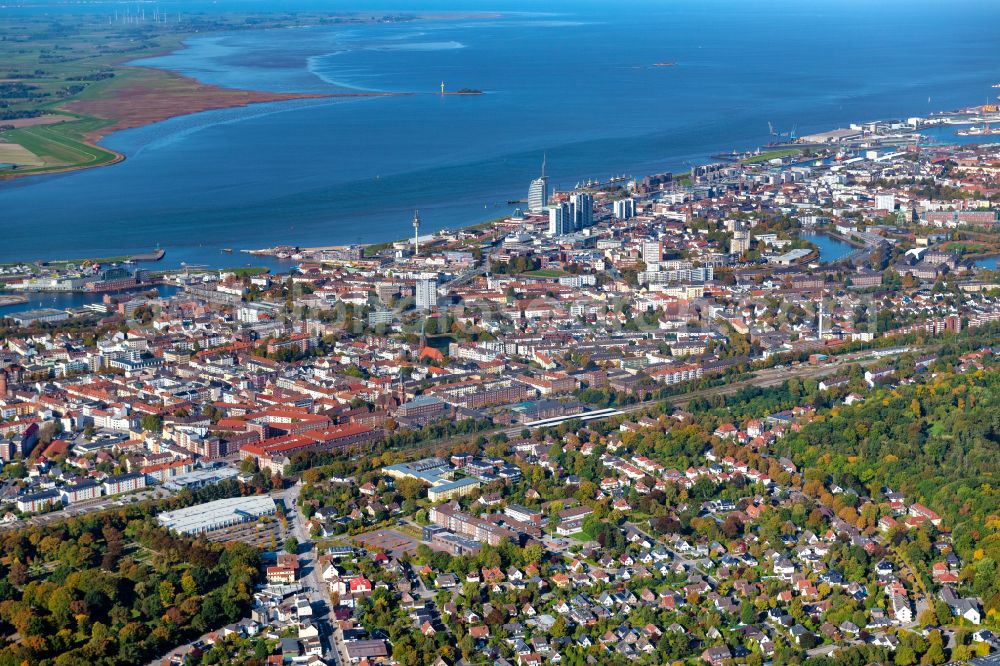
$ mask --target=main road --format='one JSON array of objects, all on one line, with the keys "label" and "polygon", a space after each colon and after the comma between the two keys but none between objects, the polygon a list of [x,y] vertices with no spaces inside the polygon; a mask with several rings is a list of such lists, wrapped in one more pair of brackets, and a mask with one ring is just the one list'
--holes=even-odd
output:
[{"label": "main road", "polygon": [[303,485],[301,479],[290,487],[271,495],[276,500],[281,500],[285,507],[290,529],[299,544],[298,553],[299,561],[300,583],[306,591],[313,610],[313,624],[317,627],[325,658],[334,666],[342,666],[343,656],[335,636],[335,624],[332,618],[328,587],[322,577],[322,572],[318,560],[318,552],[306,527],[307,520],[298,504],[298,499]]}]

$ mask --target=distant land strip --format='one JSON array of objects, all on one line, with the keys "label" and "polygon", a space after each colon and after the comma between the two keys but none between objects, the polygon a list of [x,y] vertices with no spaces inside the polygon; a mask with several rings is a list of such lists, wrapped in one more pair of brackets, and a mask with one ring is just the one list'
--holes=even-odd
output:
[{"label": "distant land strip", "polygon": [[13,38],[0,40],[0,144],[0,180],[67,172],[113,164],[125,160],[125,155],[98,145],[99,140],[114,132],[159,122],[176,116],[261,103],[307,99],[406,96],[412,92],[373,92],[285,93],[222,88],[167,70],[127,64],[135,60],[173,52],[185,47],[184,41],[194,34],[313,25],[340,25],[356,23],[409,21],[414,17],[402,16],[363,19],[325,14],[321,15],[228,15],[217,17],[189,14],[178,14],[177,23],[114,15],[114,24],[111,17],[66,15],[57,19],[33,16],[4,18],[2,30]]},{"label": "distant land strip", "polygon": [[72,100],[62,107],[73,112],[110,119],[115,122],[86,135],[89,141],[94,141],[113,132],[143,126],[178,116],[212,110],[247,106],[252,104],[294,100],[345,97],[369,97],[405,95],[410,93],[363,92],[359,93],[283,93],[224,88],[169,71],[144,68],[131,68],[139,71],[138,75],[130,78],[126,85],[112,88],[99,98]]},{"label": "distant land strip", "polygon": [[117,80],[125,85],[109,86],[100,97],[71,100],[59,108],[72,113],[106,119],[108,123],[94,128],[83,135],[85,145],[100,151],[113,154],[114,158],[92,163],[75,164],[60,168],[2,174],[0,180],[44,174],[60,173],[113,164],[125,159],[124,155],[96,145],[101,138],[118,131],[140,127],[178,116],[213,110],[242,107],[262,103],[307,99],[406,96],[414,93],[404,92],[298,93],[283,93],[223,88],[215,85],[202,83],[193,78],[165,70],[137,67],[131,67],[120,70],[125,75]]}]

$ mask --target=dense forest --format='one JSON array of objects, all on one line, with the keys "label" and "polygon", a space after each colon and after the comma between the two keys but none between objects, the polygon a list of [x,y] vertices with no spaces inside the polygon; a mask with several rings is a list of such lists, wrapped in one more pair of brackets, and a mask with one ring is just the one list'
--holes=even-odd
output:
[{"label": "dense forest", "polygon": [[[780,441],[778,450],[804,465],[807,478],[819,471],[841,486],[856,489],[878,499],[888,489],[901,492],[939,513],[943,520],[941,529],[951,529],[955,549],[965,565],[961,578],[982,601],[987,613],[1000,613],[1000,575],[996,569],[1000,558],[1000,488],[997,484],[997,473],[1000,469],[1000,372],[978,372],[968,375],[942,373],[924,383],[881,390],[856,405],[835,407],[820,413],[814,421]],[[910,556],[926,563],[931,559],[930,544],[909,548]]]},{"label": "dense forest", "polygon": [[26,663],[60,665],[143,664],[179,644],[247,615],[260,569],[260,551],[241,543],[215,544],[170,534],[156,525],[146,506],[124,508],[80,517],[52,525],[21,529],[0,535],[0,550],[4,555],[0,569],[0,626],[7,640],[0,653],[0,666],[15,666]]}]

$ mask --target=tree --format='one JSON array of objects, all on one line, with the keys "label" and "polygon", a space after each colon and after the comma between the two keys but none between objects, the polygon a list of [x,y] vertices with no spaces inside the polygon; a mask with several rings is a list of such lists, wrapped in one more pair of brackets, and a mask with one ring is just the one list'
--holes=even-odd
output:
[{"label": "tree", "polygon": [[174,586],[168,581],[162,581],[159,586],[159,595],[160,603],[165,607],[169,607],[174,601],[176,592]]},{"label": "tree", "polygon": [[904,642],[895,650],[894,663],[898,666],[911,666],[917,662],[916,654],[913,649],[908,643]]},{"label": "tree", "polygon": [[743,524],[742,522],[735,513],[729,514],[720,527],[721,532],[729,539],[734,539],[743,533]]},{"label": "tree", "polygon": [[252,457],[248,457],[240,462],[239,467],[241,474],[252,475],[258,471],[256,459]]},{"label": "tree", "polygon": [[297,554],[299,547],[299,543],[297,539],[293,536],[288,536],[284,541],[283,547],[286,552],[290,554]]},{"label": "tree", "polygon": [[470,659],[475,650],[475,642],[470,634],[465,634],[459,641],[459,647],[465,659]]},{"label": "tree", "polygon": [[918,620],[921,625],[932,625],[939,624],[938,617],[933,608],[928,608],[921,613]]},{"label": "tree", "polygon": [[534,544],[525,547],[523,550],[523,560],[525,564],[538,564],[541,562],[543,551],[541,545]]},{"label": "tree", "polygon": [[26,585],[29,579],[27,567],[19,561],[15,561],[10,567],[8,574],[8,580],[13,585],[19,587]]},{"label": "tree", "polygon": [[186,572],[181,579],[181,587],[185,595],[191,597],[197,594],[198,590],[198,585],[194,578],[190,572]]},{"label": "tree", "polygon": [[424,491],[424,486],[422,482],[417,479],[410,477],[405,477],[397,481],[396,485],[396,489],[405,500],[415,500],[421,497]]},{"label": "tree", "polygon": [[141,427],[148,432],[162,432],[162,420],[160,416],[150,414],[142,417],[140,421]]},{"label": "tree", "polygon": [[928,666],[933,666],[945,663],[946,659],[944,654],[942,638],[940,632],[935,631],[928,634],[928,649],[921,659],[921,664]]}]

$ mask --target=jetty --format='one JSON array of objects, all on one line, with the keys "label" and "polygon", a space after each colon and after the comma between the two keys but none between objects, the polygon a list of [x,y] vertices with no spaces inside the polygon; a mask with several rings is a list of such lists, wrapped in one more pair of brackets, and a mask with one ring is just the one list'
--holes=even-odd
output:
[{"label": "jetty", "polygon": [[28,302],[27,296],[18,294],[9,295],[3,293],[0,297],[0,307],[14,305],[23,304]]},{"label": "jetty", "polygon": [[129,261],[136,262],[154,262],[162,260],[165,255],[165,251],[159,248],[152,252],[139,254],[129,257]]}]

